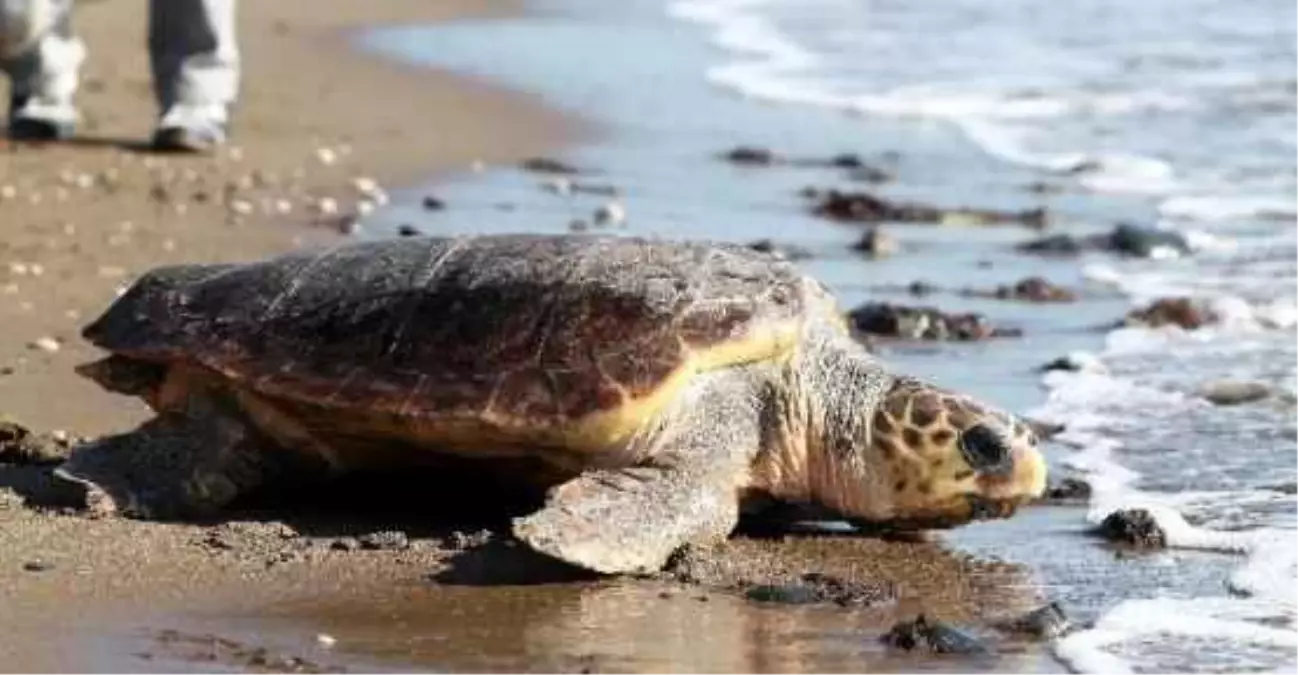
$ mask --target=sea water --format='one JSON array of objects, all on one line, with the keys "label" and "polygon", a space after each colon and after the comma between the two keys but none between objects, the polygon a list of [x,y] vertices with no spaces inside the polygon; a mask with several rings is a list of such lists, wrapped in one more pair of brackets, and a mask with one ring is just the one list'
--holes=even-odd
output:
[{"label": "sea water", "polygon": [[[1052,645],[1061,662],[1081,671],[1287,671],[1296,669],[1295,420],[1295,211],[1295,5],[1289,0],[1080,0],[1063,4],[1044,0],[637,0],[623,3],[537,2],[526,19],[383,30],[366,36],[366,45],[397,57],[493,79],[531,92],[592,122],[601,133],[563,158],[597,172],[580,180],[617,184],[629,218],[621,233],[747,241],[762,238],[806,246],[817,256],[804,266],[833,287],[847,305],[890,296],[879,288],[921,279],[947,286],[992,286],[1036,273],[1084,289],[1083,303],[1031,308],[949,295],[924,300],[947,309],[980,311],[1026,332],[1021,341],[884,349],[884,357],[902,368],[1069,427],[1048,452],[1055,472],[1082,474],[1096,492],[1085,510],[1040,509],[954,534],[953,542],[1032,565],[1041,584],[1090,627]],[[847,250],[859,231],[811,219],[796,192],[804,185],[866,188],[829,169],[741,169],[716,161],[715,154],[737,144],[765,145],[787,155],[826,155],[850,151],[884,163],[898,178],[879,192],[943,204],[1006,208],[1049,207],[1056,230],[1089,234],[1123,220],[1182,232],[1195,247],[1193,255],[1129,261],[1096,254],[1065,262],[1024,258],[1009,252],[1025,231],[895,227],[905,251],[889,260],[866,261]],[[420,212],[416,190],[375,216],[375,229],[410,222],[431,233],[562,231],[591,224],[591,214],[607,197],[555,195],[530,174],[498,169],[432,186],[451,208],[435,215]],[[1084,535],[1086,528],[1123,506],[1150,508],[1169,535],[1169,552],[1119,557]],[[1202,330],[1107,328],[1129,308],[1160,296],[1189,296],[1214,308],[1222,321]],[[1225,378],[1262,381],[1278,392],[1268,403],[1214,407],[1195,393],[1207,382]],[[1033,366],[1069,352],[1088,356],[1088,369],[1039,375]],[[1055,188],[1044,194],[1027,186],[1045,182]]]}]

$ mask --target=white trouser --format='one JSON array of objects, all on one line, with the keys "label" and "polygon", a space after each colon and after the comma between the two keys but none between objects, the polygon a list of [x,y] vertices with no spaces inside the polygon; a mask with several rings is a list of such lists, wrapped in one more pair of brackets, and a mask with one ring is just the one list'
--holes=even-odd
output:
[{"label": "white trouser", "polygon": [[[160,127],[224,124],[239,87],[239,54],[235,38],[235,0],[150,0],[148,41],[155,93],[161,112]],[[11,77],[14,102],[19,106],[12,114],[59,122],[75,122],[77,115],[72,101],[78,82],[78,69],[85,57],[85,46],[71,31],[72,0],[0,0],[0,68]]]}]

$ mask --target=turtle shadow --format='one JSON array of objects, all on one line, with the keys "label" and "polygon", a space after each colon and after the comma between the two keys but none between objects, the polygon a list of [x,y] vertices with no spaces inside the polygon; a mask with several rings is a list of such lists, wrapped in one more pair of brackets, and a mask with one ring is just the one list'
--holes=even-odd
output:
[{"label": "turtle shadow", "polygon": [[399,530],[414,538],[445,538],[482,530],[507,531],[512,518],[534,511],[544,504],[544,492],[486,472],[467,469],[450,471],[357,472],[329,480],[276,483],[251,492],[224,508],[219,516],[224,520],[268,520],[286,523],[304,535],[318,537],[344,537],[361,535],[378,530]]},{"label": "turtle shadow", "polygon": [[53,474],[53,465],[25,465],[0,463],[0,491],[10,491],[19,497],[26,507],[40,509],[79,509],[85,506],[85,492],[81,487],[59,478]]}]

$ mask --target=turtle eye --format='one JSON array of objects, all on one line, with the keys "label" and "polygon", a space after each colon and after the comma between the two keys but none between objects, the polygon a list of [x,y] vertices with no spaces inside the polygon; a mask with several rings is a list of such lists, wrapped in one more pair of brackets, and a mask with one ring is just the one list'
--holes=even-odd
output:
[{"label": "turtle eye", "polygon": [[959,445],[962,455],[972,469],[983,474],[1001,476],[1008,475],[1012,469],[1009,443],[1003,433],[985,424],[978,424],[965,430],[959,437]]}]

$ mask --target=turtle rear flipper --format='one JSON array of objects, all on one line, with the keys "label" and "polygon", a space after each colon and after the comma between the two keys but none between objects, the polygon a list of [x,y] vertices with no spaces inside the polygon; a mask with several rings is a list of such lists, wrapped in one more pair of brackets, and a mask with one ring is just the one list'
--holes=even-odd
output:
[{"label": "turtle rear flipper", "polygon": [[57,476],[87,486],[90,509],[105,514],[119,514],[152,519],[166,519],[207,516],[263,482],[266,475],[266,453],[238,420],[216,415],[206,417],[174,412],[158,416],[128,433],[105,437],[76,448],[67,461],[54,470]]}]

